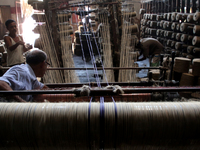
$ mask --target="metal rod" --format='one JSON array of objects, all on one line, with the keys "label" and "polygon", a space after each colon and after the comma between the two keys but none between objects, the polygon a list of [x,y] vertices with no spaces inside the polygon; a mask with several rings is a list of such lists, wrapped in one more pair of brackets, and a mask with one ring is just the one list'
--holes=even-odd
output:
[{"label": "metal rod", "polygon": [[[161,92],[176,92],[185,91],[189,91],[193,92],[200,91],[200,86],[195,86],[197,87],[154,87],[136,88],[122,88],[125,94],[136,93],[144,93]],[[35,90],[27,91],[23,90],[9,91],[0,91],[0,94],[3,95],[23,95],[46,94],[73,94],[80,93],[81,91],[81,89],[76,89],[78,90],[73,91],[75,90]],[[118,94],[114,93],[112,89],[91,89],[90,92],[90,96],[101,96],[112,95],[116,95]]]},{"label": "metal rod", "polygon": [[[124,70],[135,69],[149,69],[147,70],[152,69],[157,69],[164,70],[168,70],[167,68],[163,67],[113,67],[109,68],[109,67],[107,68],[97,67],[97,70],[104,70],[102,69],[109,70],[121,70],[126,69]],[[48,67],[47,70],[94,70],[94,68],[62,68],[58,67],[60,68],[56,67]],[[1,67],[0,70],[7,70],[11,67]]]}]

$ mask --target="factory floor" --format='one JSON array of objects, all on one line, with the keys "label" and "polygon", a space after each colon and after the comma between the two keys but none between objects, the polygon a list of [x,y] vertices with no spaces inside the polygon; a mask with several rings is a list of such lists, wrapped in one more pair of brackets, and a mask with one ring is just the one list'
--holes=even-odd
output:
[{"label": "factory floor", "polygon": [[[79,78],[80,82],[83,83],[93,82],[97,82],[95,76],[97,73],[100,77],[101,75],[102,77],[102,72],[103,71],[99,70],[97,72],[94,70],[76,70],[76,73]],[[74,64],[76,68],[94,68],[93,65],[92,61],[86,62],[83,61],[82,56],[78,56],[74,55],[73,57],[74,61]],[[99,78],[100,80],[101,83],[102,81],[101,77]]]}]

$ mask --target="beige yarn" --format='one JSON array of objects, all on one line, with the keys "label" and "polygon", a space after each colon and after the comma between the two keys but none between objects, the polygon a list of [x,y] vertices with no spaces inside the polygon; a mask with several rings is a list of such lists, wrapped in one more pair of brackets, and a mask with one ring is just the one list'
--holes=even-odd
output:
[{"label": "beige yarn", "polygon": [[175,58],[174,71],[181,73],[188,73],[190,65],[190,62],[191,60],[187,58],[179,57],[177,57]]},{"label": "beige yarn", "polygon": [[195,76],[200,76],[200,59],[193,59],[192,65],[193,71],[192,69],[192,74]]}]

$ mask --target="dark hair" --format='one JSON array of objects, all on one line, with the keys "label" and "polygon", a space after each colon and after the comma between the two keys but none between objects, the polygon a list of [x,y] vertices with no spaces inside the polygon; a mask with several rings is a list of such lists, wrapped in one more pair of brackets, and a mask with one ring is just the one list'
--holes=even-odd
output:
[{"label": "dark hair", "polygon": [[28,51],[26,55],[26,63],[30,65],[36,65],[40,63],[45,61],[47,58],[47,56],[45,52],[39,49],[32,49]]},{"label": "dark hair", "polygon": [[8,19],[5,23],[5,24],[8,29],[9,24],[13,23],[11,22],[16,22],[14,20],[10,19]]},{"label": "dark hair", "polygon": [[141,44],[140,40],[139,40],[135,47],[138,48],[142,47],[141,46]]}]

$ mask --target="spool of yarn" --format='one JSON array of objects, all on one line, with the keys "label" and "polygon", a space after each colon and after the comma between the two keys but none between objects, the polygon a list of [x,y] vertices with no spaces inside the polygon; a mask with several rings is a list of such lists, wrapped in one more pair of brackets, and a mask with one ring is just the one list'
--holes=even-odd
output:
[{"label": "spool of yarn", "polygon": [[194,60],[193,58],[192,65],[192,74],[195,76],[200,76],[200,59],[195,58]]},{"label": "spool of yarn", "polygon": [[187,18],[187,22],[190,23],[194,23],[193,16],[193,14],[188,14]]},{"label": "spool of yarn", "polygon": [[157,15],[158,14],[151,14],[150,16],[150,20],[156,21]]},{"label": "spool of yarn", "polygon": [[144,18],[143,23],[142,25],[146,26],[147,25],[147,21],[149,21],[145,19]]},{"label": "spool of yarn", "polygon": [[196,36],[195,35],[192,41],[192,44],[196,46],[200,46],[200,37]]},{"label": "spool of yarn", "polygon": [[176,21],[180,21],[178,20],[185,21],[183,20],[187,19],[187,14],[183,13],[178,13],[176,16]]},{"label": "spool of yarn", "polygon": [[176,29],[177,24],[180,24],[176,22],[173,22],[171,25],[171,29],[173,30],[177,30]]},{"label": "spool of yarn", "polygon": [[183,42],[187,42],[188,38],[188,34],[182,34],[181,37],[180,41],[181,40]]},{"label": "spool of yarn", "polygon": [[176,38],[176,33],[174,31],[171,36],[171,39],[175,40]]},{"label": "spool of yarn", "polygon": [[193,46],[189,46],[187,47],[187,51],[190,55],[191,54],[193,53],[193,49],[196,47]]},{"label": "spool of yarn", "polygon": [[171,38],[171,37],[174,32],[170,31],[165,31],[165,37],[167,38]]},{"label": "spool of yarn", "polygon": [[163,15],[157,15],[156,19],[157,21],[161,21],[163,19]]},{"label": "spool of yarn", "polygon": [[200,25],[195,25],[193,29],[193,33],[197,35],[200,35]]},{"label": "spool of yarn", "polygon": [[162,21],[164,20],[160,21],[160,28],[163,28],[164,21]]},{"label": "spool of yarn", "polygon": [[167,29],[167,21],[164,21],[163,24],[163,28],[162,26],[163,29]]},{"label": "spool of yarn", "polygon": [[200,21],[200,12],[196,12],[193,16],[193,20],[196,21]]},{"label": "spool of yarn", "polygon": [[171,29],[172,22],[167,22],[167,29]]},{"label": "spool of yarn", "polygon": [[176,31],[180,31],[180,24],[177,24],[176,27]]},{"label": "spool of yarn", "polygon": [[192,41],[194,36],[190,35],[188,37],[188,43],[191,43],[192,45]]},{"label": "spool of yarn", "polygon": [[177,33],[176,36],[176,40],[179,41],[180,41],[181,36],[182,34],[181,33]]},{"label": "spool of yarn", "polygon": [[147,11],[146,10],[141,8],[139,12],[139,14],[143,14]]},{"label": "spool of yarn", "polygon": [[157,28],[160,28],[160,22],[157,22]]},{"label": "spool of yarn", "polygon": [[191,60],[187,58],[180,57],[176,57],[175,60],[174,67],[174,71],[178,72],[179,73],[188,73],[190,65],[190,62]]},{"label": "spool of yarn", "polygon": [[167,46],[169,46],[171,47],[172,40],[167,40],[167,44],[166,42]]},{"label": "spool of yarn", "polygon": [[200,53],[200,48],[194,48],[193,51],[194,54]]},{"label": "spool of yarn", "polygon": [[151,21],[150,23],[150,27],[155,28],[157,27],[157,21]]},{"label": "spool of yarn", "polygon": [[171,44],[171,48],[175,48],[176,41],[172,41]]},{"label": "spool of yarn", "polygon": [[155,29],[150,29],[150,35],[155,36],[156,36],[157,32],[157,30]]},{"label": "spool of yarn", "polygon": [[165,20],[167,20],[168,13],[164,13],[163,18]]},{"label": "spool of yarn", "polygon": [[180,27],[180,31],[183,32],[187,32],[188,30],[188,28],[189,26],[193,28],[194,25],[189,23],[181,23]]},{"label": "spool of yarn", "polygon": [[175,47],[176,50],[181,50],[182,49],[182,45],[184,45],[180,42],[176,42]]},{"label": "spool of yarn", "polygon": [[187,73],[183,73],[181,77],[180,84],[178,85],[183,86],[193,86],[194,84],[194,76],[191,74]]},{"label": "spool of yarn", "polygon": [[149,27],[150,26],[150,22],[152,21],[148,20],[146,25]]},{"label": "spool of yarn", "polygon": [[171,21],[171,19],[172,13],[168,13],[167,16],[167,20],[170,21]]},{"label": "spool of yarn", "polygon": [[177,12],[173,12],[171,16],[171,21],[175,21],[176,19]]},{"label": "spool of yarn", "polygon": [[144,26],[141,27],[142,32],[144,32],[146,27]]}]

